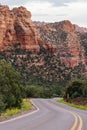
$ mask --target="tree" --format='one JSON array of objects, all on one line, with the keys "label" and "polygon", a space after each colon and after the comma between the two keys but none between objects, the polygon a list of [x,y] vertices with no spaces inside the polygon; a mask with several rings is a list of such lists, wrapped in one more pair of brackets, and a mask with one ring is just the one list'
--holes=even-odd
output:
[{"label": "tree", "polygon": [[[67,85],[65,95],[66,100],[67,98],[68,97],[70,99],[77,98],[78,97],[87,98],[87,77],[83,77],[83,79],[77,79],[70,81],[71,82]],[[68,96],[67,96],[67,95],[68,95]]]},{"label": "tree", "polygon": [[83,97],[87,98],[87,78],[86,76],[84,80],[83,78],[83,86],[82,93]]},{"label": "tree", "polygon": [[83,92],[82,88],[83,90],[83,84],[82,80],[76,79],[77,80],[70,81],[70,82],[66,88],[65,97],[66,97],[66,99],[68,94],[68,98],[72,99],[77,97],[81,97]]},{"label": "tree", "polygon": [[21,93],[20,78],[20,74],[11,66],[12,65],[8,63],[4,60],[1,60],[0,63],[0,102],[2,105],[0,106],[0,110],[13,107],[19,107],[21,106],[22,98]]},{"label": "tree", "polygon": [[4,97],[1,93],[0,95],[0,114],[3,110],[4,112],[4,110],[6,106],[6,104],[4,102]]},{"label": "tree", "polygon": [[38,98],[43,97],[44,97],[44,89],[43,88],[38,86],[32,85],[31,86],[27,85],[25,88],[25,97],[29,97],[27,98],[32,97],[33,97],[37,98],[38,96]]}]

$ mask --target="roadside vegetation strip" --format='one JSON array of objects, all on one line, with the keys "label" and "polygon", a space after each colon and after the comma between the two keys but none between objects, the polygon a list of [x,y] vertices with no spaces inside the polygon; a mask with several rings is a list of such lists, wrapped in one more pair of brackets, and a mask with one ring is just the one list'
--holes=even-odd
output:
[{"label": "roadside vegetation strip", "polygon": [[23,99],[23,102],[21,108],[15,108],[7,109],[5,112],[1,113],[0,117],[0,121],[1,121],[11,118],[9,117],[13,117],[17,115],[18,114],[22,114],[22,113],[32,109],[32,104],[30,100],[28,99]]},{"label": "roadside vegetation strip", "polygon": [[78,108],[82,110],[87,110],[87,105],[82,106],[84,105],[79,105],[72,103],[67,102],[62,99],[58,100],[57,101],[57,102],[66,104],[67,105],[73,107]]}]

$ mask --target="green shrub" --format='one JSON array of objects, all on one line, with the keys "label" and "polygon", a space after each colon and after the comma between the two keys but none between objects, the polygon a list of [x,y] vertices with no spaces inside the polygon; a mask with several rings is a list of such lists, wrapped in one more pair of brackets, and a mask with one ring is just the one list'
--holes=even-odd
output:
[{"label": "green shrub", "polygon": [[9,116],[12,116],[19,113],[21,110],[17,108],[13,108],[11,109],[7,109],[5,113],[6,114],[2,114],[5,118]]},{"label": "green shrub", "polygon": [[[85,78],[81,80],[78,79],[71,81],[70,82],[67,86],[66,88],[65,97],[66,98],[70,98],[71,99],[79,97],[82,97],[87,98],[87,79]],[[67,97],[67,95],[68,95],[68,96]]]},{"label": "green shrub", "polygon": [[29,101],[31,100],[28,100],[24,99],[22,103],[21,108],[14,108],[6,109],[2,114],[1,112],[1,117],[5,118],[9,118],[7,117],[12,116],[27,110],[30,110],[32,106],[31,102]]}]

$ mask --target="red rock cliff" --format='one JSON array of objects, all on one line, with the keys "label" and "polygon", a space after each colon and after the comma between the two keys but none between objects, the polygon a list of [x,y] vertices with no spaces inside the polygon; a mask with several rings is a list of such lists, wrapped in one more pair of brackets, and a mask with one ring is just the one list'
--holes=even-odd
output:
[{"label": "red rock cliff", "polygon": [[21,44],[23,48],[30,50],[34,50],[39,51],[40,48],[38,44],[39,35],[36,29],[35,30],[35,25],[32,23],[31,18],[31,14],[30,12],[26,10],[27,9],[23,7],[15,8],[12,10],[10,10],[8,6],[4,6],[0,5],[0,50],[2,50],[6,48],[6,46],[11,45],[9,44],[19,43]]},{"label": "red rock cliff", "polygon": [[86,59],[85,58],[85,52],[84,48],[81,44],[81,41],[79,36],[78,35],[76,27],[71,22],[67,20],[64,20],[64,21],[52,23],[44,24],[39,24],[42,26],[38,26],[38,25],[36,22],[37,28],[40,32],[41,37],[45,42],[49,42],[53,45],[56,45],[56,54],[60,56],[61,61],[65,63],[67,65],[71,67],[74,67],[79,65],[80,63],[85,64]]}]

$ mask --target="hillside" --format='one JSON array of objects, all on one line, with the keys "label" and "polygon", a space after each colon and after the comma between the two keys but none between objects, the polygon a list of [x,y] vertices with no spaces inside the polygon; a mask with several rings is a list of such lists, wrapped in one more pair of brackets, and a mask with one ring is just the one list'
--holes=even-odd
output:
[{"label": "hillside", "polygon": [[67,20],[63,21],[54,23],[44,24],[46,25],[42,24],[42,26],[38,26],[38,25],[37,23],[37,28],[40,33],[41,38],[46,42],[48,42],[52,44],[52,45],[56,45],[56,54],[60,56],[61,61],[65,63],[63,64],[69,65],[67,66],[73,67],[78,66],[79,63],[83,63],[81,64],[85,65],[85,59],[86,61],[85,55],[85,51],[82,43],[81,36],[85,34],[84,33],[80,34],[77,29],[75,25],[73,25],[70,21]]},{"label": "hillside", "polygon": [[10,62],[21,74],[21,79],[22,84],[34,84],[45,87],[52,87],[57,86],[57,88],[59,84],[65,85],[70,79],[79,77],[80,79],[85,72],[86,74],[86,68],[87,44],[86,46],[87,40],[86,33],[78,31],[75,26],[71,22],[67,20],[59,22],[53,23],[48,23],[32,22],[31,17],[31,13],[28,11],[23,7],[13,8],[15,9],[10,10],[8,6],[4,6],[0,5],[0,55],[0,59],[4,59]]}]

